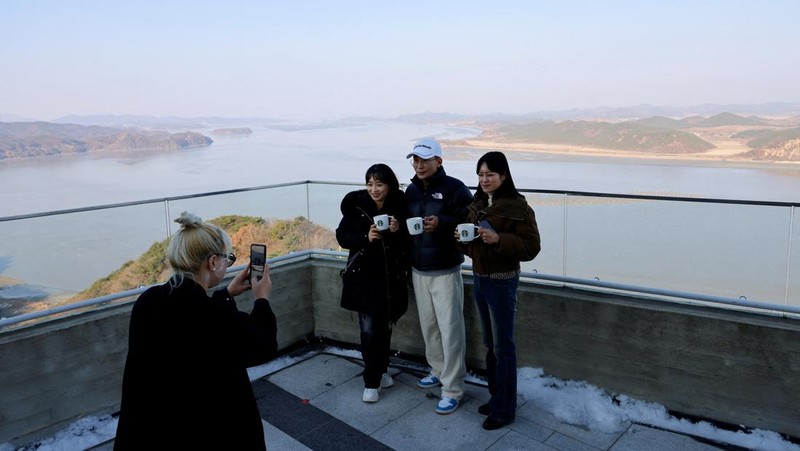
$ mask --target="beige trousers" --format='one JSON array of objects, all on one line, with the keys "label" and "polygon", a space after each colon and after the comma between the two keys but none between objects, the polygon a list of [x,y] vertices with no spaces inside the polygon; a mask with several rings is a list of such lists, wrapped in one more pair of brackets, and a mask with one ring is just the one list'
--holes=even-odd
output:
[{"label": "beige trousers", "polygon": [[441,380],[442,386],[442,396],[460,400],[464,392],[464,380],[466,375],[465,358],[466,344],[464,315],[463,279],[459,267],[455,272],[427,276],[425,272],[413,271],[412,279],[422,333],[425,344],[426,359],[432,369],[431,373]]}]

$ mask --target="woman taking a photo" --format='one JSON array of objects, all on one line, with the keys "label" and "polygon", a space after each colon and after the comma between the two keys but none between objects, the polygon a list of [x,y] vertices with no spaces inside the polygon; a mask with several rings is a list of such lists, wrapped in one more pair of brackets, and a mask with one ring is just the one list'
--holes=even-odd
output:
[{"label": "woman taking a photo", "polygon": [[468,221],[479,226],[476,238],[468,243],[463,243],[466,254],[472,259],[474,278],[473,292],[482,327],[484,344],[487,348],[486,359],[488,386],[491,397],[489,402],[479,407],[479,412],[487,416],[482,428],[489,430],[497,429],[512,422],[515,418],[517,386],[516,350],[513,336],[517,298],[517,291],[520,275],[520,262],[533,260],[540,251],[540,237],[534,213],[523,195],[516,190],[507,160],[503,153],[494,151],[485,154],[478,160],[476,169],[479,185],[469,209]]},{"label": "woman taking a photo", "polygon": [[[349,251],[348,265],[343,281],[342,308],[359,312],[359,320],[362,356],[365,367],[363,377],[365,389],[361,399],[366,403],[378,402],[380,389],[393,386],[393,380],[388,373],[392,327],[406,311],[408,302],[406,245],[408,235],[404,225],[406,217],[405,198],[396,176],[389,166],[382,164],[374,164],[365,173],[366,188],[348,193],[341,202],[342,218],[336,232],[338,244]],[[384,230],[378,230],[374,217],[388,214],[389,227]]]},{"label": "woman taking a photo", "polygon": [[[249,266],[234,277],[227,286],[208,295],[225,277],[227,269],[235,260],[229,235],[217,226],[185,212],[175,221],[182,226],[169,242],[167,257],[173,273],[168,282],[148,289],[139,296],[131,311],[128,352],[123,377],[121,407],[114,446],[114,450],[171,449],[216,449],[265,450],[263,426],[246,368],[271,360],[277,352],[276,319],[267,299],[273,289],[267,266],[261,279],[248,282]],[[253,289],[254,305],[250,314],[238,310],[234,297],[249,289]]]}]

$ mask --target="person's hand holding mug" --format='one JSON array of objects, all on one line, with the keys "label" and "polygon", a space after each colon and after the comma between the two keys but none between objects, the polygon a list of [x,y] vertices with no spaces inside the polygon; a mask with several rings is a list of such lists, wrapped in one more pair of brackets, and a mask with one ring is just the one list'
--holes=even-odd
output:
[{"label": "person's hand holding mug", "polygon": [[398,231],[400,226],[399,221],[393,216],[389,216],[389,231],[393,233]]},{"label": "person's hand holding mug", "polygon": [[438,216],[432,215],[423,218],[423,230],[428,233],[433,233],[437,229],[439,224],[439,220]]},{"label": "person's hand holding mug", "polygon": [[494,230],[490,228],[484,228],[482,227],[478,229],[476,238],[480,237],[484,243],[489,244],[495,244],[499,242],[499,234]]},{"label": "person's hand holding mug", "polygon": [[367,235],[368,240],[371,242],[375,240],[376,239],[381,239],[381,232],[375,224],[372,224],[369,231]]}]

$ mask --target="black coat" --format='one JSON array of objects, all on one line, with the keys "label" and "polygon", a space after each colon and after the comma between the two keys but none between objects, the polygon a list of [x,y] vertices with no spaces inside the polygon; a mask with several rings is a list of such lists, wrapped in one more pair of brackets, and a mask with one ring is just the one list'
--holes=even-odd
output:
[{"label": "black coat", "polygon": [[256,299],[252,313],[240,312],[226,289],[219,290],[209,297],[203,288],[190,279],[186,279],[176,289],[167,284],[152,287],[140,295],[132,309],[129,334],[129,348],[123,378],[121,407],[114,449],[218,449],[265,450],[261,419],[246,368],[273,359],[277,351],[276,320],[267,299]]},{"label": "black coat", "polygon": [[[407,281],[409,266],[407,255],[408,237],[405,221],[407,217],[403,192],[399,190],[390,192],[380,210],[365,189],[347,193],[341,204],[342,218],[336,230],[336,235],[339,245],[349,250],[349,261],[356,257],[354,264],[365,275],[357,283],[362,284],[355,290],[345,290],[355,292],[355,296],[342,296],[342,308],[387,318],[392,322],[396,322],[406,312],[408,304],[408,285]],[[374,215],[387,214],[396,218],[400,224],[400,229],[393,233],[387,230],[382,232],[382,239],[370,243],[367,237]]]}]

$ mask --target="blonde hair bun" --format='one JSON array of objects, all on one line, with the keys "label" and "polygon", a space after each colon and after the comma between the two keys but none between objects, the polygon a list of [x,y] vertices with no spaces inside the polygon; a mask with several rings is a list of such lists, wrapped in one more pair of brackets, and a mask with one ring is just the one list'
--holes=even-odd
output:
[{"label": "blonde hair bun", "polygon": [[203,224],[203,222],[201,218],[193,214],[192,214],[185,211],[181,213],[179,218],[175,219],[175,222],[181,224],[184,228],[191,227],[195,227],[199,226]]}]

